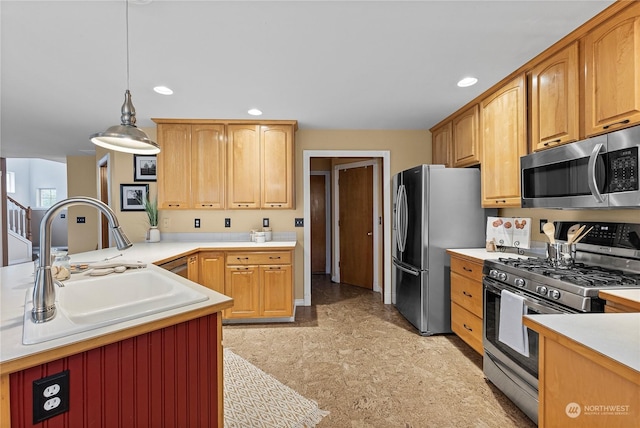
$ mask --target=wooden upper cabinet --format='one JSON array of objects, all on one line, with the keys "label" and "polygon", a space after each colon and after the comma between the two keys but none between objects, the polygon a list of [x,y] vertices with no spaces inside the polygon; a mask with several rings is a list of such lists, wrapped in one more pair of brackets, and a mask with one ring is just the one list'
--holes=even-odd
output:
[{"label": "wooden upper cabinet", "polygon": [[259,208],[260,204],[260,125],[228,125],[228,132],[228,204],[229,208],[248,208],[252,209]]},{"label": "wooden upper cabinet", "polygon": [[578,42],[574,42],[559,52],[543,61],[533,68],[531,72],[531,151],[536,151],[579,140],[579,79]]},{"label": "wooden upper cabinet", "polygon": [[159,124],[157,130],[158,142],[161,148],[157,158],[158,209],[188,209],[191,204],[191,177],[187,172],[191,167],[191,126],[182,124]]},{"label": "wooden upper cabinet", "polygon": [[632,5],[593,30],[584,37],[585,57],[585,135],[590,136],[626,127],[640,123],[640,2],[631,2]]},{"label": "wooden upper cabinet", "polygon": [[294,188],[294,160],[293,127],[286,125],[262,125],[260,129],[261,175],[261,208],[293,208]]},{"label": "wooden upper cabinet", "polygon": [[482,187],[482,207],[520,207],[521,203],[520,180],[520,157],[527,153],[526,144],[526,101],[525,78],[524,72],[494,92],[481,102],[482,141],[483,142],[481,175]]},{"label": "wooden upper cabinet", "polygon": [[451,167],[451,156],[452,134],[452,122],[448,122],[432,131],[432,164],[443,165],[447,167]]},{"label": "wooden upper cabinet", "polygon": [[479,108],[477,104],[455,116],[452,121],[453,141],[452,145],[453,159],[453,167],[465,167],[480,164],[479,123]]},{"label": "wooden upper cabinet", "polygon": [[191,136],[191,180],[193,204],[193,208],[220,209],[225,209],[226,160],[225,126],[220,124],[213,125],[192,125]]}]

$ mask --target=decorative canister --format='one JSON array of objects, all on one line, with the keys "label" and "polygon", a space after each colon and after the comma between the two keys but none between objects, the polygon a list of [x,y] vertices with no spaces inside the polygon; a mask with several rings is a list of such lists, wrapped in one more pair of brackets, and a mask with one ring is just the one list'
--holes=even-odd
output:
[{"label": "decorative canister", "polygon": [[265,237],[265,241],[272,241],[272,231],[270,227],[264,227],[263,230]]},{"label": "decorative canister", "polygon": [[264,243],[266,240],[265,236],[265,232],[255,232],[255,242],[258,243]]},{"label": "decorative canister", "polygon": [[152,227],[148,230],[148,242],[158,242],[161,240],[161,236],[160,231],[156,226]]}]

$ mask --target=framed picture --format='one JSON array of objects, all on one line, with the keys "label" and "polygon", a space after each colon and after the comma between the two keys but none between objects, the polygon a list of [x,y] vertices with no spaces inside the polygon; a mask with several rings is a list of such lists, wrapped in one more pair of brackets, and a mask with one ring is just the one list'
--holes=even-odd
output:
[{"label": "framed picture", "polygon": [[157,160],[156,155],[134,155],[134,181],[157,181]]},{"label": "framed picture", "polygon": [[144,202],[148,198],[149,184],[120,184],[121,207],[121,211],[145,211]]}]

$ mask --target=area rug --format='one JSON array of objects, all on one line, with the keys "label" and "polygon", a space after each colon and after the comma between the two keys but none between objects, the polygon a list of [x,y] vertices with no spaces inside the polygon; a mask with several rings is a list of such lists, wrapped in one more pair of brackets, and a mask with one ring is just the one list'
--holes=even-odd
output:
[{"label": "area rug", "polygon": [[319,410],[317,403],[304,397],[228,349],[224,349],[224,428],[313,428],[330,412]]}]

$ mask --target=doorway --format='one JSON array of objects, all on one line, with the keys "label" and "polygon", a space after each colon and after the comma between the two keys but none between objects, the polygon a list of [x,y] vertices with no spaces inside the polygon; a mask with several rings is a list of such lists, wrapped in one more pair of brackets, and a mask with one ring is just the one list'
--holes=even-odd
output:
[{"label": "doorway", "polygon": [[[391,214],[390,151],[351,151],[329,150],[303,150],[303,185],[304,207],[304,242],[311,243],[311,199],[310,194],[311,178],[311,158],[380,158],[382,162],[381,175],[382,179],[377,181],[381,184],[382,192],[382,213],[381,218],[389,219]],[[382,274],[383,302],[391,305],[391,249],[389,245],[385,245],[381,250],[380,259],[378,266],[382,265]],[[303,245],[304,273],[304,306],[311,306],[311,278],[312,274],[311,263],[311,245]],[[391,236],[391,226],[390,221],[384,221],[373,230],[374,249],[377,242],[390,242]],[[338,247],[337,242],[333,242],[334,247]],[[377,270],[374,262],[374,272]],[[338,249],[333,254],[339,253]]]},{"label": "doorway", "polygon": [[[98,199],[105,204],[110,206],[110,184],[109,153],[98,161]],[[100,237],[98,246],[98,249],[110,248],[110,237],[108,221],[105,215],[101,213],[99,216],[99,233]]]},{"label": "doorway", "polygon": [[331,272],[331,224],[330,220],[331,212],[330,186],[331,178],[330,171],[312,171],[310,176],[311,222],[311,265],[312,273],[317,274],[317,273],[328,274]]}]

